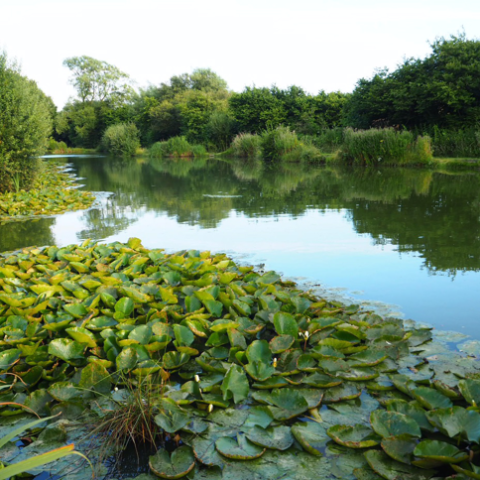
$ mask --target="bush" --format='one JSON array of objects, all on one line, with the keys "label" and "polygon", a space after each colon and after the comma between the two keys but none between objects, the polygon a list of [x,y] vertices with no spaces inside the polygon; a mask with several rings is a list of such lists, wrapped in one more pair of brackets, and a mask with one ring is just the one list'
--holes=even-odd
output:
[{"label": "bush", "polygon": [[235,132],[235,121],[228,114],[221,112],[214,112],[210,117],[206,129],[208,139],[218,151],[225,151],[231,143]]},{"label": "bush", "polygon": [[282,155],[282,158],[287,161],[293,161],[318,162],[323,162],[326,160],[324,154],[323,156],[320,150],[313,145],[301,143],[288,153]]},{"label": "bush", "polygon": [[139,132],[136,126],[130,123],[131,124],[119,124],[108,127],[103,134],[101,148],[109,153],[116,155],[122,155],[126,157],[134,156],[138,148],[140,147]]},{"label": "bush", "polygon": [[35,82],[29,80],[19,73],[19,69],[8,61],[5,53],[0,51],[0,191],[17,189],[19,185],[25,186],[31,184],[37,165],[36,156],[45,153],[52,128],[52,113],[55,108],[52,101],[39,89]]},{"label": "bush", "polygon": [[299,145],[299,141],[295,132],[290,131],[289,127],[277,127],[277,128],[265,131],[261,136],[261,145],[262,155],[266,158],[275,159],[280,157],[295,149]]},{"label": "bush", "polygon": [[233,155],[239,157],[256,157],[260,156],[261,150],[260,144],[261,140],[259,136],[255,134],[241,133],[236,135],[232,142],[231,147]]},{"label": "bush", "polygon": [[336,151],[341,147],[343,143],[343,139],[344,129],[339,127],[338,128],[326,129],[322,130],[320,134],[313,136],[302,136],[301,139],[304,143],[313,145],[319,149],[323,152],[327,153],[331,153]]},{"label": "bush", "polygon": [[342,149],[343,157],[346,161],[368,165],[389,164],[426,163],[432,159],[431,139],[427,136],[415,138],[413,133],[406,131],[397,131],[392,128],[361,130],[354,130],[348,127],[344,133],[344,141]]},{"label": "bush", "polygon": [[192,145],[187,141],[185,137],[178,136],[170,138],[166,141],[157,142],[150,148],[149,153],[150,156],[158,158],[165,157],[198,157],[207,155],[207,151],[203,145]]}]

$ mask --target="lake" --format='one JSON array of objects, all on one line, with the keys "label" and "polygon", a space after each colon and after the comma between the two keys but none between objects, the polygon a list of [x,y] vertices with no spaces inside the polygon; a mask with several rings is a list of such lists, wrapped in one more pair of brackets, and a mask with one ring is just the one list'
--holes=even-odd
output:
[{"label": "lake", "polygon": [[78,243],[88,238],[104,242],[139,237],[147,248],[160,247],[170,251],[194,249],[226,252],[235,259],[268,270],[273,270],[317,288],[332,298],[340,298],[378,308],[381,313],[387,312],[429,324],[439,329],[459,331],[480,339],[480,225],[480,172],[442,172],[433,170],[392,168],[374,169],[320,166],[296,164],[270,164],[259,161],[206,159],[196,160],[159,160],[137,159],[129,160],[80,156],[59,159],[80,177],[85,189],[100,193],[94,208],[58,216],[0,225],[0,251],[14,250],[23,246]]}]

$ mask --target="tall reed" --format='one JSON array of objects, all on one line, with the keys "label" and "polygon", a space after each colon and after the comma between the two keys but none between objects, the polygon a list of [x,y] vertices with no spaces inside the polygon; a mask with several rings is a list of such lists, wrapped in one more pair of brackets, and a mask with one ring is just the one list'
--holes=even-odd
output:
[{"label": "tall reed", "polygon": [[344,132],[344,140],[342,148],[343,159],[350,162],[367,165],[372,165],[387,164],[391,165],[400,164],[413,164],[426,163],[432,159],[431,139],[427,136],[415,138],[413,133],[406,131],[397,131],[392,128],[361,130],[354,130],[348,127]]},{"label": "tall reed", "polygon": [[287,127],[280,126],[274,129],[270,129],[261,134],[261,146],[262,154],[265,158],[274,159],[278,158],[292,151],[299,145],[299,141],[297,135]]},{"label": "tall reed", "polygon": [[261,152],[261,140],[259,136],[255,134],[244,133],[240,133],[235,136],[232,142],[231,147],[233,155],[239,157],[256,157],[260,156]]},{"label": "tall reed", "polygon": [[149,155],[156,158],[169,157],[198,157],[207,155],[207,151],[203,145],[192,145],[182,136],[175,137],[172,137],[165,141],[157,142],[149,149]]}]

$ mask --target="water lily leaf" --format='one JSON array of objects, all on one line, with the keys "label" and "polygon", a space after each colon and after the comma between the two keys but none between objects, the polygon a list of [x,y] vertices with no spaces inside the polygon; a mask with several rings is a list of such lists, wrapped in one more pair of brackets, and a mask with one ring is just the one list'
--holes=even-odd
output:
[{"label": "water lily leaf", "polygon": [[64,305],[64,310],[69,314],[76,318],[82,318],[86,315],[87,315],[88,311],[83,304],[75,303],[77,304],[72,304]]},{"label": "water lily leaf", "polygon": [[353,475],[354,473],[356,479],[359,480],[382,480],[383,478],[376,473],[369,467],[364,467],[362,468],[355,468],[353,471]]},{"label": "water lily leaf", "polygon": [[468,452],[463,452],[453,445],[448,443],[435,440],[422,440],[415,448],[413,452],[415,456],[432,460],[435,460],[444,463],[458,463],[467,460],[469,456]]},{"label": "water lily leaf", "polygon": [[154,417],[155,423],[159,426],[166,432],[172,434],[183,428],[191,421],[191,417],[187,413],[177,406],[177,405],[172,399],[163,399],[160,403],[161,412]]},{"label": "water lily leaf", "polygon": [[168,352],[163,356],[164,368],[168,370],[176,369],[187,363],[190,359],[189,355],[185,353],[176,352],[170,351],[172,352]]},{"label": "water lily leaf", "polygon": [[344,384],[339,386],[327,389],[323,398],[323,403],[327,404],[341,402],[339,401],[349,400],[357,398],[361,395],[362,391],[358,389],[355,385],[349,384]]},{"label": "water lily leaf", "polygon": [[195,458],[191,447],[187,446],[182,446],[174,450],[171,455],[164,449],[158,450],[157,453],[149,458],[149,465],[151,470],[159,477],[169,479],[178,479],[187,475],[195,466]]},{"label": "water lily leaf", "polygon": [[376,410],[371,413],[370,419],[372,427],[377,434],[384,438],[404,434],[408,434],[420,438],[421,434],[420,428],[415,420],[401,413],[393,411]]},{"label": "water lily leaf", "polygon": [[116,358],[116,362],[117,370],[129,370],[133,369],[136,365],[138,360],[138,355],[136,349],[129,347],[127,347],[122,349],[122,350]]},{"label": "water lily leaf", "polygon": [[428,387],[418,387],[411,390],[411,393],[420,404],[424,407],[429,410],[441,408],[448,408],[452,406],[452,403],[450,399],[436,390]]},{"label": "water lily leaf", "polygon": [[72,328],[68,328],[65,330],[73,339],[79,343],[87,344],[88,346],[93,348],[97,346],[97,343],[94,334],[85,328],[81,327],[74,327]]},{"label": "water lily leaf", "polygon": [[142,345],[147,345],[150,341],[152,337],[152,328],[147,325],[139,325],[132,330],[128,335],[128,339],[133,340],[137,342]]},{"label": "water lily leaf", "polygon": [[97,362],[94,363],[91,363],[82,369],[79,385],[80,388],[88,390],[93,390],[98,393],[107,394],[111,391],[111,380],[110,375],[105,367]]},{"label": "water lily leaf", "polygon": [[268,285],[273,284],[279,281],[281,277],[276,273],[272,271],[266,273],[257,279],[257,283],[260,285],[261,284]]},{"label": "water lily leaf", "polygon": [[318,364],[316,360],[314,359],[312,355],[308,354],[303,354],[298,357],[297,362],[297,368],[301,371],[309,372],[313,372],[318,370]]},{"label": "water lily leaf", "polygon": [[245,434],[248,440],[261,447],[279,450],[286,450],[292,446],[294,439],[290,431],[290,427],[282,425],[273,427],[263,428],[257,425]]},{"label": "water lily leaf", "polygon": [[431,423],[427,420],[426,413],[427,413],[420,405],[415,402],[407,402],[403,400],[393,399],[386,402],[385,405],[388,411],[394,411],[405,415],[415,420],[422,430],[431,431],[435,430]]},{"label": "water lily leaf", "polygon": [[458,382],[458,387],[461,393],[467,402],[474,406],[480,405],[480,380],[465,379]]},{"label": "water lily leaf", "polygon": [[345,380],[354,381],[366,381],[374,379],[378,377],[380,374],[368,367],[359,367],[357,368],[352,368],[348,371],[338,371],[336,375],[341,378]]},{"label": "water lily leaf", "polygon": [[273,376],[275,377],[271,377],[264,381],[259,383],[259,382],[254,383],[253,386],[256,389],[264,390],[265,389],[271,389],[285,387],[290,385],[288,381],[283,377],[279,376]]},{"label": "water lily leaf", "polygon": [[275,337],[271,340],[269,344],[271,352],[276,354],[281,353],[287,350],[294,344],[295,340],[294,336],[288,335],[280,335]]},{"label": "water lily leaf", "polygon": [[302,380],[302,383],[318,388],[327,388],[334,387],[340,385],[344,380],[337,378],[317,372],[313,374],[306,377]]},{"label": "water lily leaf", "polygon": [[381,438],[373,432],[371,428],[363,425],[347,426],[349,425],[336,425],[331,427],[327,431],[327,435],[338,444],[351,448],[367,448],[375,446],[379,444],[381,440]]},{"label": "water lily leaf", "polygon": [[97,332],[107,328],[116,326],[118,323],[116,320],[111,317],[105,316],[99,316],[101,317],[96,317],[90,320],[89,321],[85,326],[89,329]]},{"label": "water lily leaf", "polygon": [[312,303],[312,302],[307,299],[307,298],[300,296],[291,296],[291,301],[295,308],[297,314],[302,314],[306,312],[310,307]]},{"label": "water lily leaf", "polygon": [[240,460],[252,460],[260,457],[265,453],[266,449],[258,446],[249,441],[244,434],[238,434],[236,439],[229,437],[222,437],[215,441],[215,447],[219,453],[228,458]]},{"label": "water lily leaf", "polygon": [[322,345],[318,345],[308,352],[315,358],[319,360],[332,359],[341,359],[345,358],[345,355],[331,346]]},{"label": "water lily leaf", "polygon": [[240,366],[232,364],[228,370],[224,380],[223,380],[221,388],[223,392],[224,401],[233,398],[236,405],[246,399],[250,390],[248,380],[243,370]]},{"label": "water lily leaf", "polygon": [[0,352],[0,371],[8,370],[19,358],[22,352],[18,349],[14,348],[12,349],[6,350],[2,352]]},{"label": "water lily leaf", "polygon": [[249,428],[253,427],[258,426],[264,429],[269,427],[273,420],[273,416],[269,407],[267,406],[255,406],[249,408],[248,412],[248,416],[243,425],[244,428]]},{"label": "water lily leaf", "polygon": [[114,308],[117,315],[114,317],[117,319],[122,319],[126,318],[130,316],[134,310],[134,303],[132,299],[128,297],[124,297],[119,300],[116,303]]},{"label": "water lily leaf", "polygon": [[69,339],[65,338],[57,338],[50,341],[48,348],[48,354],[56,356],[67,362],[77,359],[84,359],[84,353],[85,345]]},{"label": "water lily leaf", "polygon": [[203,464],[207,466],[218,466],[222,467],[224,464],[224,460],[221,456],[217,451],[215,447],[215,436],[211,436],[206,437],[199,435],[194,438],[192,442],[192,447],[194,452],[195,458]]},{"label": "water lily leaf", "polygon": [[218,319],[220,320],[215,320],[210,326],[210,330],[213,332],[219,332],[217,333],[225,332],[230,329],[236,328],[240,325],[239,324],[238,322],[230,321],[232,320]]},{"label": "water lily leaf", "polygon": [[384,352],[372,350],[365,350],[365,351],[354,354],[349,357],[349,364],[353,367],[365,367],[377,365],[384,361],[388,357]]},{"label": "water lily leaf", "polygon": [[273,318],[275,329],[278,335],[289,335],[296,339],[298,336],[298,325],[294,317],[288,313],[282,312],[277,312]]},{"label": "water lily leaf", "polygon": [[317,422],[300,422],[294,424],[291,428],[291,432],[294,437],[306,451],[314,455],[319,456],[323,455],[324,450],[327,443],[330,439],[327,434],[325,428]]},{"label": "water lily leaf", "polygon": [[395,460],[409,465],[411,464],[412,454],[417,444],[417,438],[408,434],[401,434],[401,435],[389,437],[382,439],[381,444],[383,450],[388,455]]},{"label": "water lily leaf", "polygon": [[251,362],[262,362],[266,364],[270,364],[272,360],[272,353],[269,346],[268,342],[264,340],[254,340],[249,346],[246,351],[246,355],[250,363]]},{"label": "water lily leaf", "polygon": [[275,373],[275,369],[270,365],[264,363],[260,361],[255,361],[248,364],[244,367],[247,372],[255,381],[259,382],[263,382],[271,377]]},{"label": "water lily leaf", "polygon": [[175,324],[173,328],[177,346],[189,346],[195,341],[195,337],[191,330],[183,325]]},{"label": "water lily leaf", "polygon": [[[289,388],[282,388],[280,389],[274,389],[268,396],[268,402],[272,405],[271,408],[272,413],[275,419],[279,421],[284,421],[295,417],[308,410],[309,406],[307,401],[303,395],[299,391]],[[322,392],[320,392],[320,402]]]},{"label": "water lily leaf", "polygon": [[429,422],[443,433],[451,438],[453,438],[459,435],[466,438],[470,441],[480,443],[480,414],[473,410],[467,410],[461,407],[456,406],[449,408],[437,409],[426,413],[426,416]]},{"label": "water lily leaf", "polygon": [[421,469],[398,462],[392,459],[384,453],[377,450],[368,450],[364,455],[370,467],[383,478],[387,480],[428,480],[435,475],[435,470],[430,470]]}]

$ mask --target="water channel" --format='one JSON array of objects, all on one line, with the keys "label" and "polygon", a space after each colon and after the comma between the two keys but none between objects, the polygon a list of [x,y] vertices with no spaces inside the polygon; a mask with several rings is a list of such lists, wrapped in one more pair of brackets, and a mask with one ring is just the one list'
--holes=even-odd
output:
[{"label": "water channel", "polygon": [[24,246],[77,243],[88,238],[104,242],[140,237],[145,247],[160,247],[170,251],[194,249],[226,252],[237,260],[271,270],[324,290],[331,296],[348,297],[357,303],[373,304],[384,310],[431,325],[438,329],[458,331],[480,340],[480,172],[446,172],[422,169],[371,169],[290,164],[275,165],[257,161],[205,159],[199,160],[130,160],[96,157],[56,158],[82,179],[83,188],[99,193],[95,206],[88,210],[21,222],[10,222],[0,225],[0,251],[14,250]]}]

